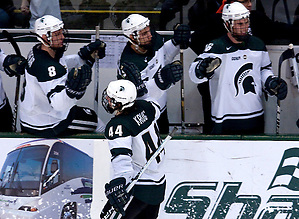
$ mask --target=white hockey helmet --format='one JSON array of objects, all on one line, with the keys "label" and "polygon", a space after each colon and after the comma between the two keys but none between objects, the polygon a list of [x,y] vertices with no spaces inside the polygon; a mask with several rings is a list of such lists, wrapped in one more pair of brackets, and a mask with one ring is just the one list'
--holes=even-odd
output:
[{"label": "white hockey helmet", "polygon": [[35,22],[35,33],[41,37],[37,37],[37,39],[43,43],[44,43],[43,39],[41,38],[44,34],[46,35],[48,40],[51,41],[52,35],[52,33],[63,28],[64,26],[64,22],[55,17],[51,15],[45,15],[40,18],[38,18]]},{"label": "white hockey helmet", "polygon": [[132,14],[130,15],[122,21],[122,30],[124,35],[128,37],[132,34],[137,36],[139,31],[143,30],[145,28],[150,25],[150,20],[147,18],[139,14]]},{"label": "white hockey helmet", "polygon": [[106,111],[110,113],[114,113],[120,111],[121,111],[126,108],[133,106],[137,96],[137,91],[135,86],[132,82],[128,80],[121,79],[119,80],[113,81],[109,83],[107,88],[103,91],[102,98],[102,104]]},{"label": "white hockey helmet", "polygon": [[224,5],[224,7],[222,13],[222,18],[225,22],[227,21],[231,23],[233,22],[231,21],[239,20],[241,19],[248,18],[250,14],[250,12],[242,3],[238,2],[232,2],[234,3]]}]

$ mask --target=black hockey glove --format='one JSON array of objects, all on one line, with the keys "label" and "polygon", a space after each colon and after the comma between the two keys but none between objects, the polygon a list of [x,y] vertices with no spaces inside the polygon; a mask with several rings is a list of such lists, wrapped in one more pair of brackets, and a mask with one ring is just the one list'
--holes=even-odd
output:
[{"label": "black hockey glove", "polygon": [[196,65],[195,69],[195,73],[197,78],[201,79],[205,77],[209,79],[212,78],[213,75],[215,70],[219,67],[221,63],[221,59],[219,58],[213,58],[209,57],[204,59],[199,59],[199,63]]},{"label": "black hockey glove", "polygon": [[172,85],[170,84],[174,84],[180,80],[182,80],[181,79],[183,75],[183,67],[181,62],[177,60],[167,65],[166,65],[159,71],[154,75],[154,79],[156,84],[161,90],[165,90],[169,88]]},{"label": "black hockey glove", "polygon": [[73,68],[68,74],[67,80],[65,85],[66,87],[66,91],[67,95],[71,98],[81,99],[83,96],[85,92],[87,87],[90,83],[91,82],[92,70],[90,66],[85,64],[85,65],[82,66],[78,68]]},{"label": "black hockey glove", "polygon": [[28,63],[26,59],[22,56],[14,55],[7,55],[4,60],[3,64],[4,70],[8,76],[12,77],[13,76],[19,76],[24,74],[25,72],[25,68],[27,67]]},{"label": "black hockey glove", "polygon": [[144,83],[141,78],[140,70],[138,68],[134,63],[130,62],[131,63],[126,62],[122,62],[120,66],[117,75],[117,79],[126,79],[131,81],[136,86],[137,92],[137,97],[140,97],[147,93],[148,93],[148,91],[145,84]]},{"label": "black hockey glove", "polygon": [[125,185],[126,181],[124,177],[120,177],[110,181],[110,183],[107,183],[105,186],[105,194],[108,199],[110,203],[114,208],[115,210],[123,215],[125,215],[125,213],[124,208],[130,199],[130,195],[126,192]]},{"label": "black hockey glove", "polygon": [[101,59],[105,57],[105,53],[106,45],[103,41],[97,40],[96,41],[88,44],[89,45],[84,46],[79,50],[78,54],[82,59],[86,61],[86,63],[90,65],[91,66],[93,65],[95,61],[96,52],[97,50],[97,56]]},{"label": "black hockey glove", "polygon": [[287,84],[283,79],[273,76],[269,76],[266,81],[265,84],[265,88],[267,92],[269,92],[270,95],[274,95],[277,96],[278,99],[281,100],[285,99],[287,95]]},{"label": "black hockey glove", "polygon": [[172,41],[174,45],[180,45],[180,48],[183,49],[187,49],[189,47],[191,35],[191,31],[189,26],[188,25],[180,24],[176,24],[173,29],[174,31],[174,35]]}]

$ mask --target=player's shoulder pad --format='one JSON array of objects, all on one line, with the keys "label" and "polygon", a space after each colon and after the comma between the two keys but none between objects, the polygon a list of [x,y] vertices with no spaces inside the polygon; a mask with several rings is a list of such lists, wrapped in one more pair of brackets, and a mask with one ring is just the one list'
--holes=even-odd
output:
[{"label": "player's shoulder pad", "polygon": [[130,127],[129,123],[120,116],[116,116],[111,119],[106,126],[105,131],[105,137],[110,140],[116,139],[117,138],[126,137],[131,135],[130,131]]},{"label": "player's shoulder pad", "polygon": [[254,36],[250,36],[248,42],[248,46],[250,50],[261,51],[267,51],[265,44],[260,38]]},{"label": "player's shoulder pad", "polygon": [[51,57],[50,56],[47,52],[36,48],[34,48],[28,56],[29,67],[28,68],[28,73],[33,76],[36,77],[39,82],[44,82],[53,80],[61,77],[67,73],[66,67],[62,66],[59,62]]}]

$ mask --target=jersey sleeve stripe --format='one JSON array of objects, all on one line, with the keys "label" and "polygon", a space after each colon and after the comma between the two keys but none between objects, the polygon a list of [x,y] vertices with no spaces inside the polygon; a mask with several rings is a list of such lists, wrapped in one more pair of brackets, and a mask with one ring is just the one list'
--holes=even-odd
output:
[{"label": "jersey sleeve stripe", "polygon": [[58,93],[62,91],[65,87],[61,85],[59,85],[57,86],[49,92],[48,91],[47,97],[49,101],[49,103],[51,103],[50,99],[52,95],[55,95],[53,94]]},{"label": "jersey sleeve stripe", "polygon": [[115,148],[110,150],[112,156],[112,160],[119,155],[123,155],[132,156],[132,150],[125,148]]}]

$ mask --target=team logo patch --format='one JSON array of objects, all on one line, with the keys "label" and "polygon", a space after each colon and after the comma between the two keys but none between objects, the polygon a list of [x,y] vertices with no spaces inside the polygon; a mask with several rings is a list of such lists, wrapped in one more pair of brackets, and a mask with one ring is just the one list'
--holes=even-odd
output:
[{"label": "team logo patch", "polygon": [[211,47],[212,48],[214,44],[212,43],[210,43],[206,45],[205,48],[205,52],[209,51],[210,49],[211,51]]},{"label": "team logo patch", "polygon": [[92,115],[92,114],[91,110],[87,108],[83,108],[84,112],[87,114]]},{"label": "team logo patch", "polygon": [[240,87],[240,85],[242,85],[244,92],[244,94],[247,94],[249,92],[256,94],[255,87],[256,85],[252,76],[248,74],[250,73],[250,72],[253,68],[253,64],[251,63],[247,63],[241,67],[236,74],[234,79],[234,83],[236,91],[236,95],[234,96],[238,96]]}]

